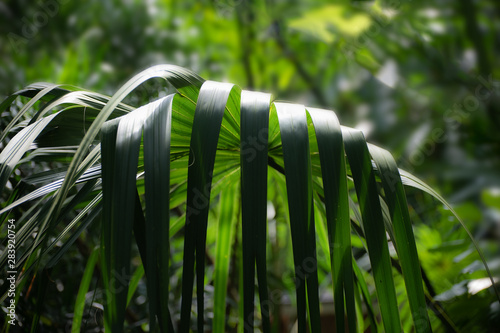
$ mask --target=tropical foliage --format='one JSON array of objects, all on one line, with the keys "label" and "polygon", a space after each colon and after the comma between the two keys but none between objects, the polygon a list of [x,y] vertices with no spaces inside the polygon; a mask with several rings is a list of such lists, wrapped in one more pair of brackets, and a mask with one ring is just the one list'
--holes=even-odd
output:
[{"label": "tropical foliage", "polygon": [[[9,97],[2,105],[3,111],[19,96],[30,97],[29,101],[3,132],[2,139],[16,132],[0,155],[2,187],[11,194],[2,212],[5,222],[13,210],[18,213],[16,243],[19,252],[16,270],[22,272],[18,280],[19,292],[31,293],[32,284],[38,285],[32,330],[38,325],[50,273],[75,242],[94,224],[101,230],[101,245],[90,251],[75,303],[72,331],[80,331],[86,296],[96,270],[102,273],[103,294],[94,301],[104,305],[104,326],[113,332],[123,331],[129,303],[141,278],[146,277],[149,330],[154,331],[158,321],[161,331],[203,331],[208,327],[219,333],[232,327],[225,313],[240,316],[239,329],[252,332],[255,323],[268,333],[278,317],[271,310],[281,303],[282,289],[296,289],[289,295],[296,309],[298,332],[321,331],[321,296],[329,289],[333,291],[337,331],[370,329],[394,332],[411,327],[419,333],[432,330],[426,306],[435,302],[424,288],[403,183],[429,193],[445,203],[432,189],[408,173],[399,170],[389,152],[367,143],[360,131],[340,126],[334,112],[274,101],[269,94],[245,91],[232,84],[206,81],[190,71],[172,65],[159,65],[134,76],[111,98],[96,93],[48,84],[35,84]],[[145,81],[156,77],[164,78],[177,92],[135,109],[121,102],[130,92]],[[277,250],[288,252],[286,265],[294,270],[292,285],[273,288],[270,275],[268,241],[273,236],[276,243],[291,244]],[[398,299],[393,274],[402,274],[407,300]],[[14,171],[23,164],[41,165],[29,175],[19,178]],[[371,273],[377,295],[375,304],[367,287],[366,272]],[[39,109],[31,119],[21,121],[25,111],[37,104]],[[260,313],[254,314],[255,275],[257,279]],[[132,266],[132,243],[137,245],[141,261]],[[239,285],[239,295],[227,295],[228,283]],[[401,308],[409,308],[413,322],[401,319]],[[445,325],[454,326],[439,308],[437,315]],[[1,267],[6,267],[7,255],[5,250],[1,258]],[[240,302],[240,307],[229,306],[231,298]],[[206,307],[212,308],[213,318],[205,316]],[[369,260],[362,268],[357,258],[365,258]],[[285,237],[276,234],[278,228],[286,229]],[[270,206],[281,215],[269,215]],[[208,230],[213,228],[215,237],[208,237]],[[8,287],[4,284],[2,294],[5,299]],[[52,163],[62,168],[50,169]]]},{"label": "tropical foliage", "polygon": [[[242,127],[246,96],[233,86],[217,141],[207,221],[204,281],[204,324],[219,331],[243,331],[245,321],[272,332],[288,332],[297,328],[297,286],[304,284],[308,300],[313,267],[317,267],[319,305],[322,330],[332,330],[341,303],[334,289],[351,290],[330,277],[344,267],[329,251],[340,235],[330,221],[339,214],[326,205],[330,197],[346,198],[345,194],[322,191],[334,183],[322,175],[324,156],[342,156],[338,149],[344,148],[351,237],[354,301],[358,331],[370,325],[384,330],[365,231],[350,143],[352,129],[361,130],[366,140],[392,152],[399,168],[422,273],[427,314],[433,331],[495,332],[500,325],[500,304],[474,244],[481,249],[494,277],[500,276],[500,131],[499,2],[490,0],[385,1],[213,0],[189,1],[161,0],[135,1],[3,0],[0,4],[0,101],[0,154],[9,161],[1,166],[0,210],[22,199],[1,214],[0,255],[9,250],[8,236],[14,226],[18,235],[17,260],[27,271],[18,271],[15,302],[20,327],[9,327],[10,331],[35,329],[34,322],[47,331],[103,331],[109,291],[126,290],[124,281],[129,280],[124,330],[149,331],[151,315],[148,298],[161,280],[148,270],[147,255],[159,240],[136,241],[141,232],[134,223],[130,244],[130,271],[113,272],[116,262],[106,264],[101,244],[104,239],[115,243],[101,224],[107,199],[98,195],[103,187],[101,171],[101,129],[80,155],[89,157],[62,188],[63,180],[85,135],[118,88],[135,74],[155,64],[174,63],[215,81],[234,82],[248,90],[272,92],[274,97],[261,95],[259,105],[268,104],[269,121]],[[171,161],[168,258],[157,258],[169,266],[169,317],[177,329],[190,304],[183,295],[184,238],[192,232],[185,226],[188,183],[174,187],[189,176],[186,166],[199,167],[190,146],[196,105],[183,100],[190,95],[177,80],[146,79],[139,85],[125,94],[106,120],[127,118],[135,110],[172,94]],[[291,229],[290,201],[286,161],[282,108],[273,98],[335,111],[341,123],[342,145],[329,145],[325,154],[319,115],[331,114],[304,107],[308,127],[317,265],[313,265],[310,248],[304,248],[305,259],[296,269],[294,253],[297,237],[312,229]],[[384,170],[376,147],[368,145],[375,181],[386,228],[390,261],[402,329],[410,332],[419,320],[414,321],[399,261],[404,259],[397,246],[398,202],[392,207],[380,174]],[[242,169],[260,170],[258,187],[263,191],[263,141],[267,134],[267,166],[265,271],[262,262],[262,237],[248,243],[241,235],[262,234],[263,225],[242,223],[250,218],[243,201],[261,209],[252,213],[262,221],[262,195],[241,198]],[[144,145],[147,121],[138,116],[142,131],[138,155],[136,188],[147,226],[152,214],[147,204],[148,183]],[[445,196],[478,242],[473,244],[466,229],[459,227],[451,209],[425,192],[431,190],[401,169],[416,175]],[[256,274],[255,293],[266,283],[269,302],[262,303],[259,295],[250,304],[251,280],[242,276]],[[164,113],[168,100],[148,106],[143,116]],[[197,330],[198,294],[192,293],[191,328]],[[189,211],[195,212],[207,202],[200,188]],[[271,131],[247,134],[254,126],[275,129],[281,134],[273,140]],[[345,303],[345,326],[352,320],[352,304]],[[194,79],[192,96],[198,96],[203,79]],[[158,304],[151,309],[164,319],[166,306]],[[11,299],[2,292],[2,312],[6,312]],[[194,241],[195,261],[201,260],[199,239]],[[6,289],[6,266],[2,266],[0,288]],[[110,300],[122,308],[123,295]],[[183,119],[176,110],[180,105],[189,118]],[[36,84],[32,82],[55,82],[67,85]],[[254,305],[253,318],[243,321]],[[229,109],[237,123],[228,122]],[[37,233],[44,222],[46,233]],[[334,119],[326,123],[337,129]],[[99,95],[75,86],[106,94]],[[107,310],[106,318],[117,316]]]}]

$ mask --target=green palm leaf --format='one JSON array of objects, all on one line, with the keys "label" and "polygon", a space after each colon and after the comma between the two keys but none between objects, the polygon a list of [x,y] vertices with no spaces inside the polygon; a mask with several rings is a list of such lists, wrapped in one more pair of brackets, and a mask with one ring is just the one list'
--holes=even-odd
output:
[{"label": "green palm leaf", "polygon": [[320,325],[317,270],[316,248],[314,214],[313,207],[311,166],[309,148],[309,136],[307,124],[306,112],[303,106],[291,104],[275,103],[280,125],[281,136],[283,144],[283,152],[287,191],[289,203],[289,210],[295,272],[295,277],[297,300],[298,332],[306,332],[306,311],[309,316],[309,323],[311,331],[317,332],[321,330]]},{"label": "green palm leaf", "polygon": [[[266,251],[267,229],[266,225],[267,205],[268,139],[269,111],[271,95],[244,91],[241,96],[241,184],[242,222],[243,290],[244,309],[243,314],[245,331],[253,331],[254,316],[255,266],[257,269],[259,292],[261,304],[269,302],[268,297],[266,267]],[[261,313],[264,332],[270,332],[269,308],[261,305]]]},{"label": "green palm leaf", "polygon": [[326,214],[328,224],[329,246],[332,274],[334,285],[335,308],[337,331],[344,332],[344,299],[347,308],[349,323],[349,327],[354,331],[356,326],[355,317],[351,245],[348,194],[344,147],[340,125],[337,118],[332,111],[308,108],[313,122],[316,134],[320,156]]},{"label": "green palm leaf", "polygon": [[[2,132],[2,139],[9,140],[0,154],[0,185],[9,197],[0,209],[3,219],[19,212],[17,240],[22,252],[17,265],[21,274],[17,283],[24,288],[37,272],[53,269],[81,235],[95,222],[101,224],[100,267],[105,295],[105,328],[114,332],[124,332],[127,307],[144,274],[146,281],[150,330],[189,332],[211,329],[220,333],[228,327],[238,307],[230,302],[240,301],[239,331],[251,332],[260,320],[263,332],[271,332],[276,320],[272,312],[281,300],[272,297],[286,284],[270,275],[269,254],[270,231],[267,210],[270,202],[281,210],[280,222],[274,221],[276,228],[291,233],[291,245],[279,250],[287,255],[282,266],[290,265],[294,273],[294,287],[289,292],[296,307],[298,332],[318,332],[329,328],[321,325],[320,293],[333,292],[337,331],[358,331],[369,325],[373,331],[399,332],[402,328],[394,281],[388,241],[394,244],[404,280],[416,332],[430,332],[431,328],[422,281],[421,270],[403,185],[411,186],[428,193],[448,205],[435,191],[413,176],[398,169],[392,157],[386,150],[367,144],[361,132],[341,126],[333,112],[293,104],[272,102],[270,94],[245,91],[231,84],[206,81],[190,71],[174,66],[154,66],[132,78],[112,97],[64,86],[37,83],[7,98],[0,106],[3,111],[20,95],[32,98]],[[178,92],[136,109],[121,102],[132,90],[153,77],[165,78]],[[84,295],[93,279],[98,250],[91,254],[81,282],[75,308],[74,331],[81,325]],[[57,170],[39,172],[20,180],[13,173],[22,163],[58,162]],[[228,284],[239,285],[233,278],[242,263],[240,300],[227,292]],[[369,266],[360,266],[353,255],[353,247],[369,257]],[[141,262],[133,275],[131,266],[134,242],[138,248]],[[373,305],[368,285],[373,278],[378,306]],[[325,252],[330,261],[318,262],[318,248]],[[45,101],[28,121],[20,121],[39,105],[38,101]],[[260,313],[255,312],[255,293],[259,291]],[[7,283],[0,287],[3,300],[7,297]],[[205,301],[211,289],[214,285],[213,303]],[[34,316],[36,324],[43,308],[40,304]],[[215,264],[205,265],[213,250]],[[7,256],[3,252],[0,262],[5,269]],[[193,311],[197,318],[196,325],[190,321]],[[175,292],[181,302],[171,302]],[[173,256],[173,247],[182,252]]]},{"label": "green palm leaf", "polygon": [[395,292],[391,266],[381,208],[376,185],[374,172],[371,165],[371,159],[363,136],[361,132],[343,128],[343,134],[347,156],[352,171],[356,189],[357,196],[360,204],[363,226],[368,252],[373,271],[381,313],[385,329],[390,332],[401,332],[401,327],[398,306]]}]

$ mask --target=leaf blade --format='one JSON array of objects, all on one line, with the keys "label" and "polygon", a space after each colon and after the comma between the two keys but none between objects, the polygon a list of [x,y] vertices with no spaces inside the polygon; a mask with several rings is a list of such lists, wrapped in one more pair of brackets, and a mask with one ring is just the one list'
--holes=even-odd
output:
[{"label": "leaf blade", "polygon": [[[253,331],[255,272],[256,264],[261,304],[268,301],[266,269],[266,245],[267,199],[268,141],[269,109],[272,95],[243,91],[241,97],[241,151],[240,155],[241,175],[242,225],[243,286],[243,308],[244,328],[246,332]],[[261,311],[263,323],[263,332],[270,332],[269,309],[265,310],[261,305]]]},{"label": "leaf blade", "polygon": [[370,156],[363,136],[360,131],[350,129],[343,127],[342,130],[347,158],[352,172],[358,199],[360,206],[365,235],[370,261],[372,266],[376,289],[385,330],[391,332],[401,332],[401,326],[396,295],[393,281],[392,270],[380,203]]},{"label": "leaf blade", "polygon": [[289,209],[290,223],[295,271],[297,302],[298,332],[306,332],[306,313],[309,314],[310,331],[317,332],[321,331],[320,324],[317,267],[315,240],[314,211],[312,207],[313,198],[312,193],[312,180],[307,121],[305,108],[299,105],[280,103],[274,103],[278,115],[282,141]]},{"label": "leaf blade", "polygon": [[213,171],[217,146],[222,120],[228,100],[231,94],[239,94],[239,89],[233,85],[207,81],[201,87],[196,106],[192,129],[191,141],[190,145],[192,154],[190,155],[188,173],[186,211],[185,236],[183,260],[182,292],[180,332],[188,332],[191,313],[192,294],[194,279],[194,265],[196,261],[198,319],[197,324],[199,332],[203,331],[204,319],[204,278],[204,264],[206,241],[207,222]]},{"label": "leaf blade", "polygon": [[347,178],[345,156],[341,128],[337,118],[332,111],[308,108],[309,113],[312,119],[317,139],[320,158],[326,210],[330,246],[332,279],[334,283],[334,297],[337,331],[345,332],[344,317],[344,300],[346,306],[349,325],[350,330],[355,331],[356,327],[356,316],[354,302],[354,292],[350,232],[349,206],[348,197]]},{"label": "leaf blade", "polygon": [[398,168],[392,156],[386,151],[373,145],[369,145],[370,153],[374,160],[381,175],[380,176],[392,220],[394,232],[394,240],[400,261],[411,310],[416,332],[429,332],[431,329],[430,321],[428,316],[423,287],[423,283],[415,239],[412,228],[404,190]]}]

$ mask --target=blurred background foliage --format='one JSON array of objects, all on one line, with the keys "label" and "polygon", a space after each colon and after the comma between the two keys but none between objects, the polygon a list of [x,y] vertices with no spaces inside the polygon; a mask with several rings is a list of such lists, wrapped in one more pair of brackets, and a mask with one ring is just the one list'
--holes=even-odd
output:
[{"label": "blurred background foliage", "polygon": [[[500,269],[500,130],[500,2],[464,0],[414,1],[409,0],[373,1],[207,0],[200,1],[148,0],[39,0],[2,0],[0,6],[0,100],[33,82],[42,81],[70,84],[111,95],[131,76],[154,64],[169,63],[192,69],[206,79],[236,83],[245,89],[270,92],[278,99],[336,110],[342,124],[363,130],[368,140],[393,152],[400,166],[425,180],[454,205],[479,242],[494,273],[498,276]],[[414,220],[422,264],[434,288],[433,292],[454,323],[464,332],[493,331],[500,323],[500,307],[482,279],[485,274],[466,234],[439,204],[423,194],[407,190]],[[46,305],[45,321],[55,323],[70,322],[76,287],[72,276],[82,274],[90,249],[99,242],[97,229],[94,225],[80,239],[71,259],[59,264],[51,274],[58,277],[48,288],[55,294]],[[277,283],[293,289],[293,280],[283,278],[290,274],[280,259],[287,246],[270,237],[270,263]],[[137,107],[166,94],[168,89],[163,82],[153,81],[137,89],[126,102]],[[131,328],[144,329],[144,319],[145,286],[141,283],[127,315]],[[278,211],[285,208],[276,206],[269,218],[274,233],[286,233]],[[0,120],[2,128],[9,122],[16,110],[12,108]],[[174,263],[177,249],[182,249],[181,239],[172,242]],[[97,322],[102,313],[96,308],[87,315]],[[237,280],[229,288],[237,299]],[[216,229],[209,231],[208,245],[215,237]],[[229,317],[236,326],[237,316]]]}]

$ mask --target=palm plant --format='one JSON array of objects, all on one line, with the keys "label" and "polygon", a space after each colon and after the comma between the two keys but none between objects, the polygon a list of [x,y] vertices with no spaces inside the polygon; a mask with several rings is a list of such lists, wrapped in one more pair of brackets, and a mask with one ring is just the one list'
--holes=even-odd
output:
[{"label": "palm plant", "polygon": [[[189,332],[190,328],[202,332],[208,323],[214,333],[227,330],[226,303],[230,266],[240,265],[239,331],[252,332],[256,323],[269,333],[276,319],[272,309],[279,302],[270,286],[268,258],[268,205],[281,206],[291,235],[294,296],[298,332],[319,332],[329,328],[321,327],[319,288],[326,280],[333,291],[337,332],[362,331],[370,325],[372,331],[398,332],[411,326],[417,332],[431,332],[428,305],[434,302],[423,281],[403,185],[410,186],[428,193],[447,205],[437,193],[420,180],[398,168],[389,152],[366,142],[361,132],[340,125],[334,112],[274,101],[269,94],[245,91],[232,84],[206,81],[191,71],[175,66],[163,65],[150,68],[131,79],[112,98],[68,86],[34,84],[6,99],[0,106],[2,113],[21,96],[31,98],[3,129],[1,141],[6,143],[0,155],[0,186],[2,190],[2,231],[9,218],[16,218],[17,273],[17,296],[36,282],[39,286],[32,330],[38,325],[47,277],[42,273],[54,267],[92,223],[100,223],[101,244],[90,252],[76,299],[72,327],[75,332],[80,330],[87,291],[97,269],[101,271],[104,291],[104,327],[113,332],[123,332],[127,306],[144,274],[146,278],[150,330]],[[124,98],[145,81],[156,77],[164,78],[177,92],[137,108],[123,103]],[[182,239],[182,282],[170,285],[173,267],[181,261],[171,253],[173,239]],[[207,232],[210,224],[216,227],[215,254],[213,272],[208,273],[206,267]],[[393,268],[400,271],[404,279],[408,301],[397,300]],[[213,285],[213,318],[210,324],[205,317],[207,285]],[[361,267],[352,255],[355,239],[357,254],[368,254],[369,267]],[[131,270],[133,244],[137,245],[142,262],[135,271]],[[374,304],[367,286],[365,270],[371,273],[377,296]],[[409,305],[414,324],[400,319],[400,308]],[[172,299],[172,289],[179,289],[182,297],[179,307]],[[7,250],[0,257],[2,271],[7,269]],[[5,301],[8,285],[4,284],[0,293]],[[254,301],[256,275],[259,303]],[[25,117],[34,106],[37,110],[32,117]],[[196,313],[197,321],[192,326],[191,313]],[[25,164],[32,165],[26,175]]]}]

